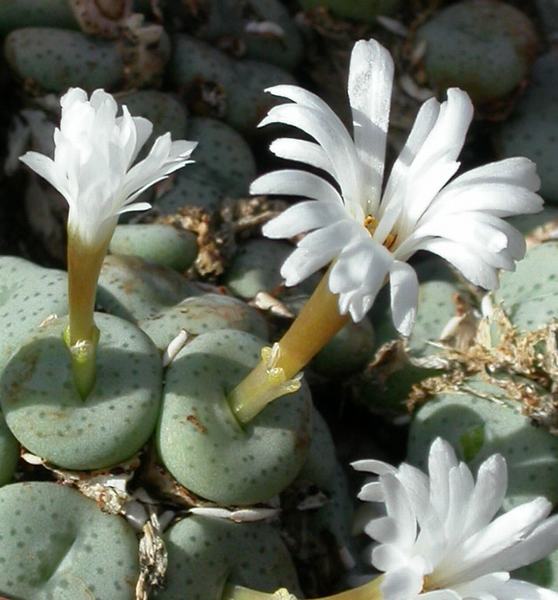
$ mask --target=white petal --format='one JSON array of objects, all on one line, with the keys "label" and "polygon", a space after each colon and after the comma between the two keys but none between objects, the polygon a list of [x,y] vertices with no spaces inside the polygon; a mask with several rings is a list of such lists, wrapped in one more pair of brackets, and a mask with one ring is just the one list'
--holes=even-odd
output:
[{"label": "white petal", "polygon": [[292,138],[278,138],[271,143],[269,148],[277,157],[298,162],[302,162],[310,166],[329,172],[333,172],[333,166],[322,147],[318,144],[314,142]]},{"label": "white petal", "polygon": [[356,148],[362,165],[364,177],[363,185],[369,190],[367,214],[375,214],[378,208],[382,186],[385,155],[386,138],[389,121],[391,94],[394,67],[390,52],[374,40],[360,40],[354,46],[352,52],[349,73],[348,91],[353,120],[353,130]]},{"label": "white petal", "polygon": [[381,246],[375,244],[371,238],[365,233],[358,238],[343,249],[338,259],[331,269],[329,280],[329,287],[332,292],[337,294],[354,290],[363,286],[366,273],[373,260],[374,255]]},{"label": "white petal", "polygon": [[510,579],[509,581],[502,585],[499,591],[498,600],[558,600],[558,593],[552,590],[533,585],[533,584],[514,579]]},{"label": "white petal", "polygon": [[536,171],[536,164],[528,158],[522,157],[512,157],[506,159],[486,164],[471,170],[459,176],[451,185],[467,185],[481,183],[505,183],[528,189],[531,191],[537,191],[540,187],[540,179]]},{"label": "white petal", "polygon": [[357,495],[357,498],[363,501],[372,502],[383,502],[385,498],[384,497],[383,488],[380,482],[375,481],[364,484],[360,491]]},{"label": "white petal", "polygon": [[420,594],[423,583],[422,575],[409,567],[402,567],[386,574],[380,587],[383,600],[414,600]]},{"label": "white petal", "polygon": [[420,600],[462,600],[462,596],[454,591],[450,589],[446,589],[442,590],[436,590],[431,592],[427,592],[420,595]]},{"label": "white petal", "polygon": [[478,598],[482,599],[490,597],[494,598],[503,585],[510,579],[509,573],[505,572],[494,572],[469,581],[452,586],[462,597],[469,598]]},{"label": "white petal", "polygon": [[124,171],[127,170],[133,161],[137,138],[137,130],[133,120],[126,106],[123,106],[123,116],[116,119],[115,123],[119,131],[119,140],[121,160],[124,165]]},{"label": "white petal", "polygon": [[451,241],[439,239],[424,240],[418,244],[415,250],[424,249],[439,255],[455,266],[470,282],[485,289],[494,289],[498,287],[498,279],[496,271],[493,267],[487,264],[482,256],[460,244]]},{"label": "white petal", "polygon": [[116,224],[118,215],[132,210],[144,210],[150,206],[144,202],[132,203],[146,188],[187,163],[190,154],[197,144],[182,140],[173,142],[169,134],[159,137],[145,160],[128,170],[138,151],[150,134],[152,126],[146,119],[131,116],[125,106],[121,117],[117,117],[118,106],[113,97],[102,90],[95,90],[88,101],[86,92],[78,88],[71,88],[61,99],[62,113],[60,127],[54,131],[54,161],[38,155],[26,155],[21,159],[46,178],[64,195],[70,206],[67,227],[85,243],[91,245],[105,244]]},{"label": "white petal", "polygon": [[54,161],[48,157],[42,154],[31,151],[20,157],[20,160],[39,175],[45,179],[66,198],[67,202],[69,197],[67,187],[58,172],[58,168]]},{"label": "white petal", "polygon": [[142,117],[133,117],[133,121],[136,129],[136,141],[135,148],[133,149],[129,165],[131,165],[136,159],[138,154],[150,136],[153,130],[153,126],[151,122],[147,119]]},{"label": "white petal", "polygon": [[300,202],[290,207],[282,213],[264,225],[262,228],[263,235],[270,238],[289,238],[305,232],[332,224],[344,218],[345,216],[342,206],[331,202],[311,200],[304,202]]},{"label": "white petal", "polygon": [[408,174],[408,185],[413,195],[409,197],[404,213],[404,222],[401,229],[405,238],[408,235],[441,188],[446,184],[456,171],[459,165],[456,160],[464,144],[466,133],[473,115],[473,106],[467,94],[459,89],[453,88],[447,91],[448,100],[442,104],[435,124],[411,165]]},{"label": "white petal", "polygon": [[391,517],[394,523],[394,528],[392,532],[395,537],[393,542],[402,548],[411,548],[416,538],[417,530],[416,518],[410,502],[404,487],[395,475],[388,473],[380,476],[380,481],[383,486],[386,510],[389,517]]},{"label": "white petal", "polygon": [[511,571],[542,559],[558,548],[558,516],[553,516],[536,527],[525,540],[506,550],[492,560],[496,568],[504,568]]},{"label": "white petal", "polygon": [[414,324],[418,302],[418,279],[415,271],[409,264],[399,261],[394,261],[390,269],[390,282],[391,304],[392,319],[397,330],[404,336],[409,336],[412,330]]},{"label": "white petal", "polygon": [[522,187],[512,184],[498,182],[472,183],[463,184],[458,177],[441,191],[429,210],[429,215],[461,213],[471,211],[479,211],[501,217],[505,217],[523,214],[539,213],[543,206],[542,198],[527,188]]},{"label": "white petal", "polygon": [[281,268],[281,275],[285,278],[287,286],[294,286],[316,271],[328,264],[337,254],[350,237],[354,223],[350,221],[341,221],[310,233],[300,242],[296,250],[286,259]]},{"label": "white petal", "polygon": [[465,520],[464,535],[470,535],[478,531],[487,525],[500,509],[507,489],[507,467],[505,459],[499,453],[491,456],[482,463],[478,470],[476,483],[470,498],[467,512],[464,516]]},{"label": "white petal", "polygon": [[457,243],[481,256],[483,261],[496,268],[514,270],[514,261],[523,257],[525,252],[525,241],[523,235],[501,219],[492,215],[475,212],[462,212],[464,213],[446,215],[438,214],[431,218],[426,215],[422,218],[420,224],[410,237],[396,249],[395,254],[403,260],[414,252],[421,239],[432,237],[440,237]]},{"label": "white petal", "polygon": [[435,123],[439,113],[440,106],[436,98],[431,98],[422,105],[418,113],[411,131],[403,148],[393,166],[384,192],[379,214],[380,220],[373,237],[379,244],[383,242],[394,226],[405,203],[405,199],[408,193],[412,194],[413,190],[408,190],[407,179],[409,168]]},{"label": "white petal", "polygon": [[443,523],[449,506],[449,473],[452,468],[457,466],[458,462],[453,449],[446,441],[440,438],[436,438],[432,444],[429,452],[428,461],[428,469],[430,480],[430,503],[436,510]]},{"label": "white petal", "polygon": [[362,459],[364,460],[355,461],[351,463],[352,468],[358,471],[363,471],[373,473],[379,475],[387,473],[396,473],[397,469],[391,465],[382,461],[377,460],[373,459]]},{"label": "white petal", "polygon": [[469,501],[474,488],[474,481],[470,470],[464,463],[460,463],[459,465],[450,469],[449,478],[449,495],[448,510],[445,522],[446,538],[454,543],[459,542],[462,538],[463,534],[464,516],[468,508]]},{"label": "white petal", "polygon": [[397,545],[387,544],[382,544],[373,548],[371,558],[372,565],[378,570],[386,572],[398,569],[408,561],[408,556]]},{"label": "white petal", "polygon": [[293,170],[289,169],[270,172],[259,177],[250,185],[250,194],[289,195],[299,196],[336,204],[342,207],[344,202],[336,189],[324,179],[314,174],[300,170]]},{"label": "white petal", "polygon": [[62,109],[68,109],[73,105],[77,103],[82,103],[87,101],[87,93],[83,89],[75,87],[77,88],[69,88],[65,94],[61,96],[60,102]]},{"label": "white petal", "polygon": [[123,214],[129,212],[144,211],[152,208],[151,204],[147,202],[139,202],[135,203],[129,204],[119,210],[117,214]]},{"label": "white petal", "polygon": [[429,479],[423,472],[409,464],[403,463],[397,471],[397,476],[405,488],[409,500],[417,517],[418,522],[423,527],[422,521],[424,520],[429,507]]},{"label": "white petal", "polygon": [[364,217],[364,210],[365,200],[363,196],[362,177],[362,169],[352,140],[342,124],[314,108],[293,104],[274,106],[259,126],[271,123],[281,123],[297,127],[315,139],[323,149],[332,165],[334,170],[332,174],[341,188],[344,201],[354,216],[361,222]]},{"label": "white petal", "polygon": [[330,272],[329,287],[332,292],[339,294],[339,308],[342,315],[350,312],[352,319],[356,322],[362,320],[372,305],[380,289],[384,283],[393,260],[391,253],[385,248],[375,243],[362,228],[357,226],[356,235],[352,236],[357,239],[345,246],[340,253]]},{"label": "white petal", "polygon": [[268,88],[265,91],[275,96],[286,98],[302,106],[305,106],[316,110],[323,114],[323,116],[339,127],[348,134],[342,122],[336,114],[320,97],[313,93],[298,86],[282,84]]},{"label": "white petal", "polygon": [[146,188],[163,179],[171,173],[185,165],[196,144],[192,142],[182,141],[172,142],[169,132],[157,138],[147,157],[135,165],[126,175],[123,185],[121,198],[126,203],[136,198]]},{"label": "white petal", "polygon": [[391,517],[380,517],[370,520],[365,526],[364,530],[367,535],[377,541],[382,543],[397,544],[399,540],[398,525],[396,520]]},{"label": "white petal", "polygon": [[448,559],[443,565],[438,565],[445,581],[462,581],[475,578],[490,572],[503,570],[500,566],[501,559],[500,554],[512,547],[530,534],[549,514],[552,506],[545,498],[538,498],[532,501],[517,507],[503,514],[484,528],[463,542],[460,548],[454,548],[455,554],[460,554],[460,561]]},{"label": "white petal", "polygon": [[342,313],[349,311],[353,320],[357,322],[363,319],[372,306],[381,288],[387,280],[387,276],[393,262],[393,256],[385,247],[378,245],[372,240],[373,244],[373,252],[371,255],[371,259],[366,270],[363,265],[364,278],[361,286],[347,293],[341,293],[339,299],[339,303]]}]

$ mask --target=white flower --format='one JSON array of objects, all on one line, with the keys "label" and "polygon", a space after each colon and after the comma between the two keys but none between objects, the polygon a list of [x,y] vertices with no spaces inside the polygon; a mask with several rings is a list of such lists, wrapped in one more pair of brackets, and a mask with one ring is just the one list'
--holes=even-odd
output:
[{"label": "white flower", "polygon": [[405,145],[393,167],[382,194],[384,160],[393,74],[393,63],[388,51],[374,40],[357,42],[351,56],[348,90],[353,119],[354,141],[334,112],[317,96],[296,86],[280,85],[266,90],[293,102],[273,107],[260,124],[281,123],[297,127],[318,142],[288,138],[276,139],[269,148],[279,157],[301,162],[330,175],[335,185],[314,173],[290,169],[273,172],[256,179],[251,188],[251,193],[305,196],[311,199],[292,206],[264,227],[264,235],[273,238],[287,238],[308,232],[280,270],[288,285],[294,285],[334,260],[329,277],[329,290],[338,295],[341,314],[349,312],[355,321],[361,320],[372,305],[379,290],[389,275],[393,319],[398,330],[406,335],[410,334],[416,311],[418,284],[415,272],[406,262],[417,250],[426,249],[452,262],[472,283],[491,290],[498,285],[497,269],[514,269],[514,261],[524,257],[525,247],[523,236],[499,217],[537,212],[542,208],[542,199],[534,193],[540,185],[534,164],[526,158],[512,158],[473,169],[449,182],[461,164],[456,160],[462,148],[474,109],[468,95],[459,89],[449,89],[447,102],[440,104],[434,97],[423,104]]},{"label": "white flower", "polygon": [[152,131],[152,125],[146,118],[132,116],[124,105],[121,117],[116,116],[118,107],[113,97],[102,90],[94,90],[89,101],[86,92],[78,88],[71,88],[61,99],[62,112],[60,129],[56,129],[54,135],[55,147],[54,160],[37,152],[28,152],[20,159],[55,187],[64,197],[69,205],[68,229],[73,235],[77,235],[84,245],[97,246],[107,242],[117,223],[118,215],[124,212],[151,208],[147,202],[132,203],[145,189],[190,162],[189,157],[197,143],[182,140],[172,142],[169,132],[159,137],[146,158],[132,167],[133,162]]},{"label": "white flower", "polygon": [[379,542],[372,550],[371,561],[374,567],[385,573],[381,588],[383,600],[558,600],[558,593],[510,578],[509,572],[543,558],[558,546],[558,516],[547,518],[552,508],[551,503],[541,497],[517,507],[493,519],[501,507],[507,486],[507,469],[505,459],[498,453],[487,459],[480,467],[475,481],[468,467],[457,460],[454,451],[448,443],[439,438],[431,446],[428,462],[429,476],[404,462],[398,469],[379,461],[366,459],[352,464],[354,468],[379,475],[378,480],[365,484],[358,497],[363,500],[384,503],[387,515],[370,521],[365,528],[366,533]]}]

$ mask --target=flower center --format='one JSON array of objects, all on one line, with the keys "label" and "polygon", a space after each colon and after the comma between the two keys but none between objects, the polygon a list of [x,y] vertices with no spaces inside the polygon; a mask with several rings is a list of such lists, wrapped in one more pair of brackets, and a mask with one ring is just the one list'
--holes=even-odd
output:
[{"label": "flower center", "polygon": [[[363,225],[370,235],[372,237],[376,230],[379,223],[378,219],[371,215],[367,215],[364,220]],[[397,234],[392,231],[386,237],[383,244],[388,250],[391,250],[395,243],[397,239]]]}]

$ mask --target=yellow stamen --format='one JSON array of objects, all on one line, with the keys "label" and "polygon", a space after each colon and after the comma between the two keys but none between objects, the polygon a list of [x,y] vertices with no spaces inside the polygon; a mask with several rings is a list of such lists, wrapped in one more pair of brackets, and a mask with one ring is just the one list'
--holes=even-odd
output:
[{"label": "yellow stamen", "polygon": [[376,230],[379,223],[379,222],[375,217],[371,215],[367,215],[364,220],[364,226],[372,237]]},{"label": "yellow stamen", "polygon": [[[377,218],[371,215],[367,215],[364,220],[363,224],[365,228],[371,236],[373,236],[378,226],[379,222]],[[386,237],[383,244],[388,250],[391,250],[395,243],[397,239],[397,234],[392,231]]]}]

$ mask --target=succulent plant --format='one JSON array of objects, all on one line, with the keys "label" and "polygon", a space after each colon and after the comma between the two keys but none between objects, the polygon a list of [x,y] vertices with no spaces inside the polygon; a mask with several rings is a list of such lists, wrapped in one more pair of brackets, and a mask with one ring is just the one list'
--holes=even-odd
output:
[{"label": "succulent plant", "polygon": [[168,70],[172,83],[185,91],[198,114],[222,116],[226,122],[241,132],[252,134],[257,125],[268,110],[277,101],[263,91],[272,85],[294,83],[293,77],[286,71],[274,65],[252,60],[235,60],[212,46],[193,37],[179,33],[174,40],[174,55]]},{"label": "succulent plant", "polygon": [[46,269],[20,258],[7,256],[2,256],[0,260],[0,323],[3,333],[0,343],[0,366],[5,365],[13,353],[17,351],[22,342],[31,334],[36,331],[42,322],[53,314],[65,314],[67,310],[67,279],[65,273],[54,269]]},{"label": "succulent plant", "polygon": [[526,236],[534,232],[538,228],[543,226],[549,223],[558,221],[558,208],[547,205],[541,212],[531,215],[525,215],[520,218],[518,217],[511,217],[508,221],[511,225],[520,231]]},{"label": "succulent plant", "polygon": [[551,39],[555,36],[558,31],[558,2],[555,0],[535,0],[536,9],[540,18],[540,23],[544,31],[546,31]]},{"label": "succulent plant", "polygon": [[377,16],[382,15],[390,15],[396,12],[401,4],[399,0],[353,0],[351,3],[344,0],[299,0],[299,4],[305,9],[317,7],[323,7],[328,8],[331,12],[340,17],[347,18],[366,23],[375,24]]},{"label": "succulent plant", "polygon": [[109,246],[110,252],[121,255],[135,256],[153,264],[181,271],[187,270],[194,262],[198,251],[196,235],[186,230],[180,230],[171,225],[157,224],[128,224],[118,226],[114,233]]},{"label": "succulent plant", "polygon": [[242,585],[259,591],[271,593],[282,587],[293,593],[300,594],[296,572],[278,531],[270,525],[262,523],[235,523],[220,519],[195,515],[187,517],[170,528],[164,536],[169,556],[166,588],[156,595],[161,600],[182,600],[186,597],[190,600],[221,600],[226,584]]},{"label": "succulent plant", "polygon": [[456,86],[466,90],[475,101],[480,103],[498,100],[510,93],[528,76],[530,66],[536,55],[538,46],[538,38],[534,25],[526,15],[514,7],[498,0],[467,0],[445,7],[417,31],[417,38],[427,43],[424,64],[428,80],[439,89]]},{"label": "succulent plant", "polygon": [[[558,438],[542,427],[538,427],[527,417],[520,414],[522,404],[510,397],[505,387],[484,381],[479,376],[466,381],[461,391],[450,390],[438,393],[415,413],[409,436],[408,457],[413,464],[423,467],[432,440],[441,435],[460,452],[461,458],[475,468],[491,454],[500,453],[506,458],[509,471],[509,484],[507,496],[504,504],[507,509],[543,494],[554,503],[558,501]],[[510,380],[504,376],[503,383]]]},{"label": "succulent plant", "polygon": [[240,245],[225,275],[225,283],[230,290],[238,296],[245,299],[253,299],[260,290],[272,293],[279,289],[284,281],[278,270],[286,258],[293,250],[292,245],[286,242],[262,239],[254,239]]},{"label": "succulent plant", "polygon": [[253,60],[241,60],[234,67],[234,79],[227,91],[227,100],[225,116],[225,120],[239,131],[250,135],[254,134],[259,123],[272,106],[277,103],[277,99],[263,91],[270,87],[282,84],[296,84],[295,80],[290,73],[274,65]]},{"label": "succulent plant", "polygon": [[101,512],[93,501],[86,498],[74,489],[49,482],[24,482],[0,487],[0,589],[2,594],[14,598],[35,598],[39,600],[73,600],[93,597],[99,600],[128,600],[133,597],[136,581],[139,575],[138,544],[134,531],[122,518]]},{"label": "succulent plant", "polygon": [[[89,37],[80,32],[48,27],[28,27],[12,31],[5,40],[4,49],[8,64],[20,78],[36,88],[49,92],[62,92],[71,86],[78,86],[90,91],[99,88],[113,89],[119,84],[123,77],[124,64],[115,42]],[[87,69],[82,68],[84,64],[88,65]]]},{"label": "succulent plant", "polygon": [[207,16],[199,32],[201,37],[218,45],[232,46],[239,55],[271,63],[284,68],[290,69],[296,66],[302,55],[302,38],[288,11],[279,0],[211,0],[206,4]]},{"label": "succulent plant", "polygon": [[117,464],[134,455],[149,438],[155,427],[161,399],[162,380],[160,356],[150,339],[134,325],[111,315],[99,314],[95,316],[101,331],[100,343],[97,352],[97,378],[92,392],[83,400],[74,384],[69,351],[62,337],[67,319],[53,319],[44,324],[25,341],[3,370],[0,381],[2,410],[9,428],[21,444],[37,455],[59,466],[70,469],[97,469]]},{"label": "succulent plant", "polygon": [[113,254],[106,257],[100,274],[97,301],[100,306],[109,313],[130,321],[135,321],[148,318],[159,313],[163,308],[173,306],[185,298],[203,293],[201,289],[194,283],[188,281],[173,269],[149,263],[137,257]]},{"label": "succulent plant", "polygon": [[[365,404],[373,410],[402,412],[406,412],[405,404],[412,386],[427,378],[440,373],[433,365],[428,365],[429,358],[437,354],[439,350],[433,342],[437,343],[445,327],[452,317],[456,316],[456,297],[469,298],[465,288],[459,283],[454,273],[442,260],[430,259],[416,266],[420,282],[418,308],[413,332],[405,342],[406,353],[399,353],[390,358],[384,374],[383,365],[379,365],[375,371],[358,383],[357,402]],[[389,307],[387,295],[382,294],[372,312],[372,320],[378,346],[397,340],[398,335],[389,318]]]},{"label": "succulent plant", "polygon": [[24,27],[42,26],[46,27],[77,28],[77,22],[69,4],[68,0],[4,0],[0,5],[0,35],[4,35],[12,30]]},{"label": "succulent plant", "polygon": [[530,249],[523,260],[519,262],[515,272],[502,274],[500,287],[494,294],[495,301],[501,305],[512,324],[522,331],[532,331],[544,326],[555,318],[558,310],[558,274],[555,269],[558,259],[558,242],[549,242]]},{"label": "succulent plant", "polygon": [[0,411],[0,487],[10,481],[16,468],[17,462],[19,455],[19,445],[7,426],[2,413]]},{"label": "succulent plant", "polygon": [[513,572],[513,577],[522,580],[530,582],[540,586],[548,588],[554,591],[558,590],[558,552],[556,550],[546,558],[525,567],[523,567]]},{"label": "succulent plant", "polygon": [[165,192],[155,201],[154,210],[161,215],[172,215],[179,214],[181,210],[195,207],[210,212],[217,211],[226,194],[221,183],[216,181],[215,174],[203,164],[193,164],[189,169],[180,171],[173,180],[171,188]]},{"label": "succulent plant", "polygon": [[191,118],[188,130],[188,137],[198,141],[194,156],[196,163],[201,164],[209,171],[207,179],[213,180],[215,176],[223,189],[224,195],[234,196],[247,194],[250,182],[256,177],[256,167],[254,158],[250,147],[240,134],[223,122],[216,119],[200,117]]},{"label": "succulent plant", "polygon": [[351,527],[353,504],[343,469],[337,459],[335,447],[328,425],[318,411],[314,410],[312,421],[313,425],[310,447],[307,459],[297,479],[314,483],[326,496],[326,501],[324,505],[310,513],[309,526],[314,529],[316,535],[333,535],[339,548],[348,544],[351,536]]},{"label": "succulent plant", "polygon": [[232,330],[218,330],[201,335],[185,346],[167,370],[163,404],[157,436],[158,449],[162,462],[179,483],[198,495],[221,504],[247,505],[268,500],[280,492],[296,477],[306,459],[311,431],[311,402],[308,390],[304,384],[299,391],[271,404],[250,422],[242,427],[236,420],[227,401],[226,395],[242,377],[258,360],[262,342],[251,334]]},{"label": "succulent plant", "polygon": [[513,113],[495,132],[495,145],[498,154],[503,157],[524,155],[536,162],[538,172],[541,178],[541,194],[547,202],[558,203],[558,170],[553,155],[558,138],[558,50],[554,49],[538,58],[533,67],[531,84],[518,102]]},{"label": "succulent plant", "polygon": [[173,56],[169,65],[169,74],[172,84],[188,91],[194,86],[202,84],[209,84],[216,85],[221,90],[227,90],[232,83],[233,77],[232,60],[225,54],[207,43],[185,34],[178,34],[173,39]]},{"label": "succulent plant", "polygon": [[285,6],[279,0],[247,0],[248,12],[251,18],[244,26],[242,38],[246,46],[246,55],[251,58],[271,63],[286,69],[291,69],[295,67],[302,57],[303,47],[301,36],[294,22]]},{"label": "succulent plant", "polygon": [[371,322],[366,318],[357,323],[350,321],[344,326],[312,360],[311,367],[314,371],[332,378],[344,376],[361,371],[372,359],[374,355],[375,343],[374,332]]},{"label": "succulent plant", "polygon": [[181,330],[185,330],[190,336],[221,329],[235,329],[248,332],[262,339],[267,339],[267,324],[264,318],[253,308],[238,299],[220,294],[208,293],[199,296],[188,298],[174,306],[165,309],[153,317],[140,321],[139,326],[152,340],[161,351],[165,350],[169,344]]},{"label": "succulent plant", "polygon": [[[153,140],[169,131],[173,140],[184,138],[187,130],[188,122],[187,107],[176,96],[156,90],[149,89],[130,92],[118,98],[120,105],[126,105],[132,115],[147,118],[153,125],[153,131],[149,139]],[[149,145],[148,143],[144,150],[144,155]]]}]

